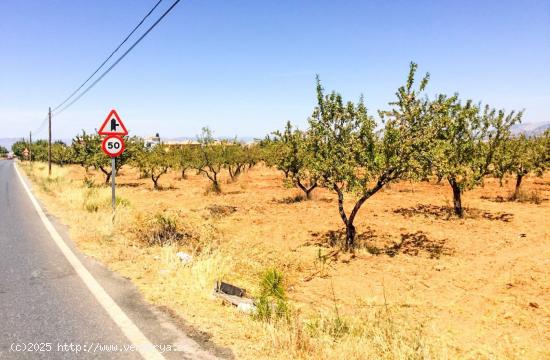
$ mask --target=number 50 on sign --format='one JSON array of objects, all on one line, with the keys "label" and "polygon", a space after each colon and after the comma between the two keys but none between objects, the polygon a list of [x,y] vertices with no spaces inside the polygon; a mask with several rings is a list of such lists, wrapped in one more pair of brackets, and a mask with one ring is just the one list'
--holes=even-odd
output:
[{"label": "number 50 on sign", "polygon": [[112,135],[105,138],[102,143],[102,149],[104,153],[113,158],[120,156],[125,150],[125,146],[124,142],[122,138],[116,135]]}]

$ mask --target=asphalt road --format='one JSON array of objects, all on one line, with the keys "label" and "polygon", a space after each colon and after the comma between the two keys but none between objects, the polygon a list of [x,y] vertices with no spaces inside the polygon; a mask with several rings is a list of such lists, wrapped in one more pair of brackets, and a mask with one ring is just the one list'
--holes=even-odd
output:
[{"label": "asphalt road", "polygon": [[[0,359],[143,359],[137,351],[127,351],[131,343],[114,321],[96,299],[51,238],[17,176],[12,161],[0,160]],[[213,353],[231,359],[231,353],[223,349],[218,349],[199,337],[191,338],[182,331],[186,326],[146,304],[130,282],[117,276],[96,262],[78,253],[67,235],[67,231],[50,216],[48,216],[58,231],[86,268],[148,339],[153,344],[165,349],[169,346],[182,351],[169,351],[162,354],[166,359],[191,359],[214,358]]]}]

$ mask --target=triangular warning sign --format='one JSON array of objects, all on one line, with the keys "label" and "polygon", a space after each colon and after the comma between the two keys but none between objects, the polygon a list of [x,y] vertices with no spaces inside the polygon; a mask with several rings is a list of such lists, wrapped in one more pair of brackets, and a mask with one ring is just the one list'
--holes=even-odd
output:
[{"label": "triangular warning sign", "polygon": [[109,114],[100,128],[97,134],[104,135],[128,135],[128,131],[114,108]]}]

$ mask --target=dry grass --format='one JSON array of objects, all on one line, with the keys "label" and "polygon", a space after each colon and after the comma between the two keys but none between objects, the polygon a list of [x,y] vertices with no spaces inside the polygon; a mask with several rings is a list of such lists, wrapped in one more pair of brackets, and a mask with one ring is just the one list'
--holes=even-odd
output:
[{"label": "dry grass", "polygon": [[[550,356],[550,286],[549,203],[494,202],[480,198],[504,196],[510,191],[489,180],[483,188],[466,193],[464,201],[471,214],[463,220],[448,215],[450,189],[441,185],[405,182],[393,185],[368,201],[356,219],[361,247],[354,255],[342,254],[334,245],[341,227],[333,194],[323,189],[315,190],[311,201],[299,201],[299,191],[283,187],[279,173],[259,166],[245,173],[234,183],[224,183],[222,195],[204,194],[209,184],[205,178],[190,174],[185,181],[173,172],[160,179],[166,191],[152,191],[150,183],[131,168],[123,168],[118,180],[118,208],[113,224],[110,211],[110,188],[102,186],[101,174],[87,174],[79,167],[54,168],[54,177],[48,179],[44,165],[35,164],[33,169],[23,166],[48,210],[70,226],[72,237],[83,252],[96,258],[135,283],[149,301],[168,308],[201,330],[210,334],[216,343],[230,347],[238,358],[375,359],[505,358],[538,359]],[[288,321],[260,322],[212,299],[211,294],[216,279],[225,279],[258,295],[261,274],[270,267],[283,271],[291,315]],[[525,180],[525,190],[547,198],[550,191],[547,178]],[[175,255],[179,250],[191,253],[194,260],[183,265]]]}]

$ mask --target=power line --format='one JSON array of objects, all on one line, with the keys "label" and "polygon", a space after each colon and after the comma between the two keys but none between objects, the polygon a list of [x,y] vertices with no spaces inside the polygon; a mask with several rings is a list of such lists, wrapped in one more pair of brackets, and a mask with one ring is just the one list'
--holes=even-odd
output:
[{"label": "power line", "polygon": [[126,55],[132,51],[162,20],[181,0],[176,0],[158,19],[157,21],[150,26],[144,34],[133,43],[131,47],[126,50],[120,57],[89,86],[74,99],[66,105],[60,110],[55,114],[56,116],[62,113],[76,102],[81,98],[109,73],[120,61],[126,57]]},{"label": "power line", "polygon": [[40,125],[36,130],[32,132],[34,135],[38,135],[39,134],[45,129],[48,122],[48,117],[46,116],[42,121]]},{"label": "power line", "polygon": [[135,32],[151,14],[158,6],[163,0],[159,0],[154,6],[141,20],[115,49],[87,79],[73,92],[62,102],[51,110],[54,111],[61,107],[79,91],[112,57],[126,42]]}]

